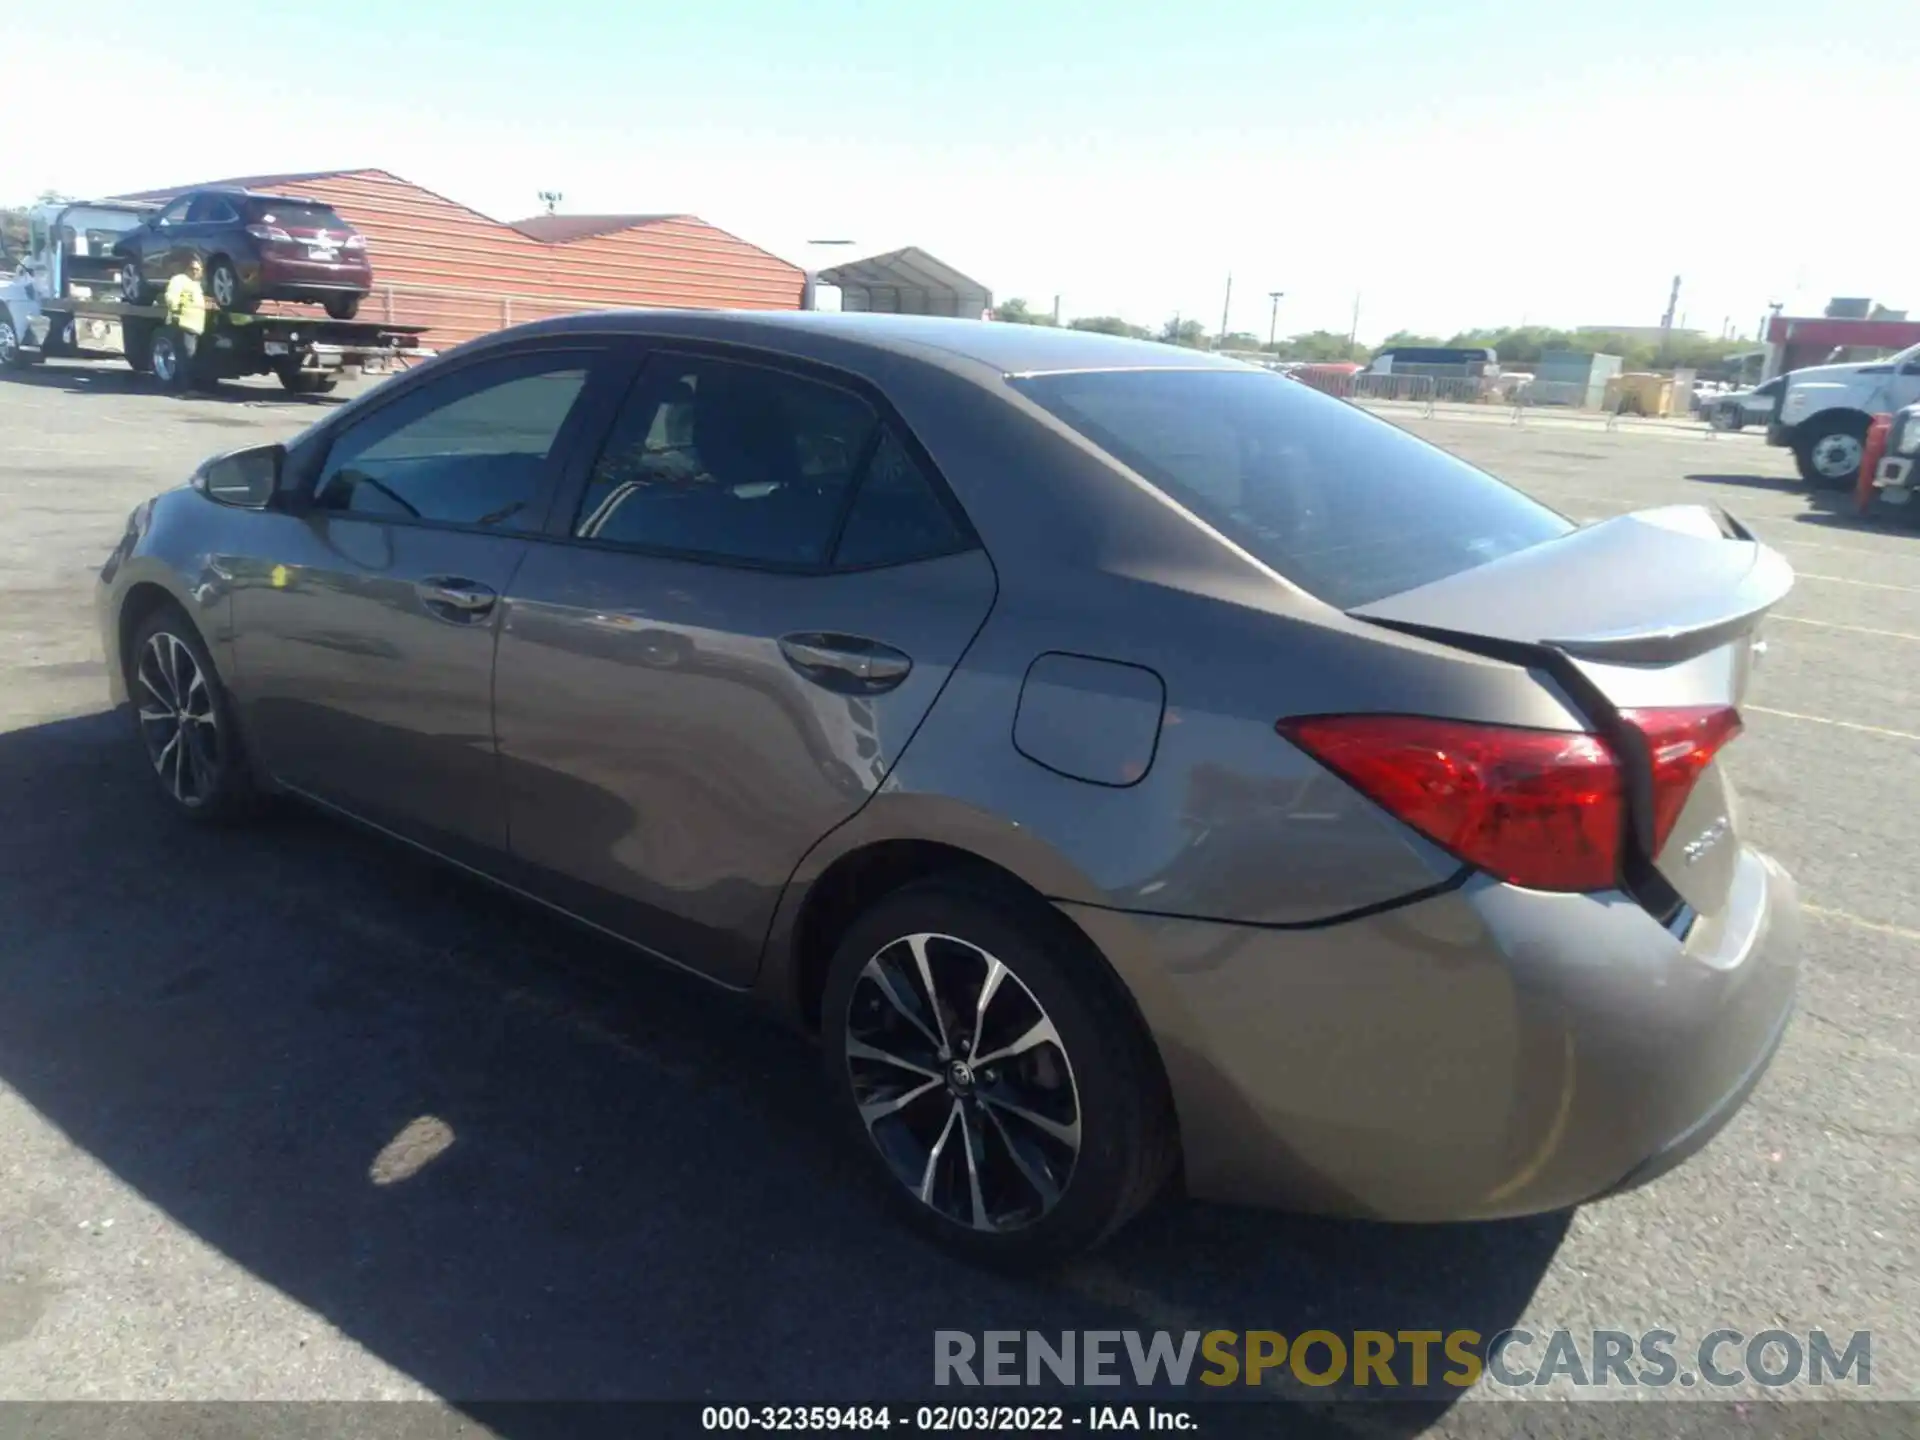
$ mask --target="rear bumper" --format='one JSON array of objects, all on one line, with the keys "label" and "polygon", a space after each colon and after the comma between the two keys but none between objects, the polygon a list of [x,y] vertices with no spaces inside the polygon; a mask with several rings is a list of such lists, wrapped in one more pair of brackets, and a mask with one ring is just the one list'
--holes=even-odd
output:
[{"label": "rear bumper", "polygon": [[1062,906],[1113,959],[1157,1038],[1179,1116],[1189,1192],[1203,1197],[1394,1220],[1432,1221],[1496,1218],[1564,1208],[1647,1180],[1702,1147],[1738,1110],[1777,1047],[1794,999],[1799,939],[1797,891],[1785,872],[1751,849],[1740,855],[1729,905],[1681,939],[1624,896],[1546,895],[1475,879],[1459,890],[1390,912],[1324,929],[1285,931]]},{"label": "rear bumper", "polygon": [[250,282],[262,290],[302,290],[364,294],[371,290],[372,274],[370,263],[363,261],[354,264],[318,262],[289,257],[261,256]]},{"label": "rear bumper", "polygon": [[1916,462],[1913,456],[1885,456],[1879,460],[1872,479],[1872,487],[1880,499],[1889,503],[1900,504],[1909,503],[1914,489],[1920,482],[1920,474],[1916,474]]}]

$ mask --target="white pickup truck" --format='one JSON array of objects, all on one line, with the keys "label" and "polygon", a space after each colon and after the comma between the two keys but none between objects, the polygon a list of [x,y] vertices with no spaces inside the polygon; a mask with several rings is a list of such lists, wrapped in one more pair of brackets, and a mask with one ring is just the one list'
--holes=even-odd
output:
[{"label": "white pickup truck", "polygon": [[1873,416],[1894,413],[1920,399],[1920,344],[1883,361],[1820,366],[1791,371],[1767,437],[1769,444],[1792,448],[1802,479],[1824,488],[1845,488],[1856,484],[1864,458],[1865,441]]}]

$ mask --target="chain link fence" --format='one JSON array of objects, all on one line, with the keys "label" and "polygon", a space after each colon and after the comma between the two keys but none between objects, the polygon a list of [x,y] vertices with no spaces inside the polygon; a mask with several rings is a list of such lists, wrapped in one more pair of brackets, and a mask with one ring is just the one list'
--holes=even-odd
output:
[{"label": "chain link fence", "polygon": [[1342,368],[1306,365],[1286,372],[1292,380],[1341,399],[1382,410],[1415,410],[1425,419],[1449,413],[1501,418],[1514,425],[1526,425],[1531,418],[1551,417],[1615,430],[1625,428],[1694,432],[1710,438],[1727,433],[1709,424],[1709,416],[1684,411],[1666,416],[1645,416],[1634,413],[1632,396],[1623,394],[1611,405],[1596,402],[1591,386],[1585,383],[1546,381],[1520,376],[1477,376],[1448,374],[1351,372]]},{"label": "chain link fence", "polygon": [[381,281],[376,277],[374,289],[362,303],[360,317],[391,324],[424,326],[429,331],[425,343],[441,352],[465,341],[518,324],[565,315],[617,308],[605,300],[466,289]]}]

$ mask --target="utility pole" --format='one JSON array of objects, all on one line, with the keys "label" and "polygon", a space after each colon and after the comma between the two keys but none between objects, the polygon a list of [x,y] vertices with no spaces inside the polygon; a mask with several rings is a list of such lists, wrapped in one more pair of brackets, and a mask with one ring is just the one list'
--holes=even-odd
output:
[{"label": "utility pole", "polygon": [[1225,340],[1228,333],[1232,285],[1232,277],[1230,272],[1226,280],[1225,298],[1223,302],[1222,322],[1215,348],[1219,349],[1224,347]]},{"label": "utility pole", "polygon": [[1351,359],[1352,352],[1357,345],[1357,331],[1360,313],[1361,299],[1360,293],[1356,293],[1353,304],[1352,317],[1348,339],[1348,358]]},{"label": "utility pole", "polygon": [[1058,327],[1061,315],[1061,298],[1058,293],[1053,297],[1052,318],[1054,326]]},{"label": "utility pole", "polygon": [[1270,299],[1272,303],[1270,317],[1270,330],[1268,346],[1270,350],[1275,348],[1277,340],[1277,310],[1279,302],[1284,296],[1284,292],[1277,290],[1269,293]]},{"label": "utility pole", "polygon": [[1661,322],[1661,354],[1663,358],[1670,352],[1677,303],[1683,277],[1676,275],[1673,280],[1668,305]]}]

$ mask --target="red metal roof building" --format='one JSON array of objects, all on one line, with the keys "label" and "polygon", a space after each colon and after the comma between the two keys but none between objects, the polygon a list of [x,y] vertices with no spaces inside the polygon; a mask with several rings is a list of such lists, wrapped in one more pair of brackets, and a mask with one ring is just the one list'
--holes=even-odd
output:
[{"label": "red metal roof building", "polygon": [[1824,364],[1835,350],[1854,349],[1898,351],[1920,343],[1920,322],[1907,320],[1818,317],[1796,317],[1780,315],[1772,318],[1765,336],[1774,356],[1767,370],[1769,376],[1785,371]]},{"label": "red metal roof building", "polygon": [[[376,287],[360,313],[369,318],[430,327],[430,343],[440,349],[511,324],[577,311],[616,307],[796,309],[802,301],[804,271],[695,217],[681,214],[542,216],[505,224],[380,169],[259,175],[201,183],[292,193],[328,203],[367,238]],[[202,186],[182,185],[126,198],[162,200]]]}]

